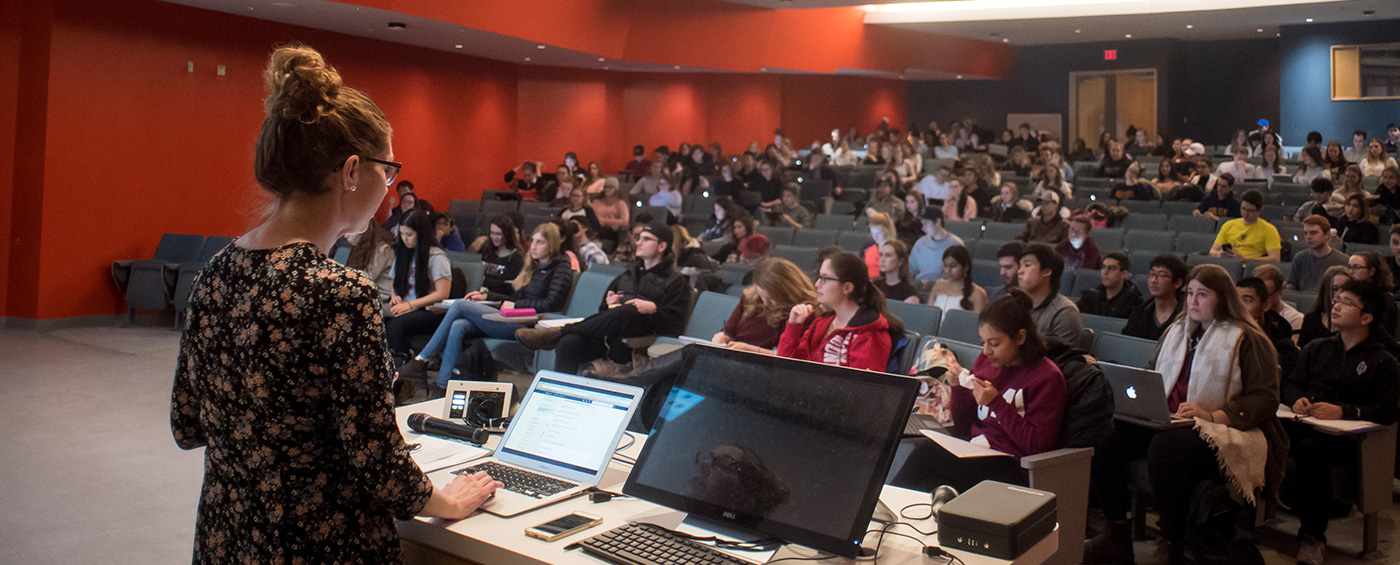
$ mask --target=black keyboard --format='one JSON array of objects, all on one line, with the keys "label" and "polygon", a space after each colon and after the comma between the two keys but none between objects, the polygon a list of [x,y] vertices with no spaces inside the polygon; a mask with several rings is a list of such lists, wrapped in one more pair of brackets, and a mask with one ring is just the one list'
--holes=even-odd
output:
[{"label": "black keyboard", "polygon": [[670,530],[653,524],[633,522],[578,542],[583,551],[601,560],[620,565],[755,565],[708,546],[680,536]]},{"label": "black keyboard", "polygon": [[557,479],[544,475],[500,464],[492,461],[482,463],[453,471],[454,475],[470,475],[479,472],[485,472],[494,479],[503,483],[505,489],[536,498],[544,498],[578,486],[577,484]]}]

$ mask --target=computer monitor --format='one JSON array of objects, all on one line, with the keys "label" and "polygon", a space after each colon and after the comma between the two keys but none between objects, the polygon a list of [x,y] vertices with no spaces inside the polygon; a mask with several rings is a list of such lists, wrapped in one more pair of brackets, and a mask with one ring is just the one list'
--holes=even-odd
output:
[{"label": "computer monitor", "polygon": [[693,344],[685,349],[682,369],[622,492],[731,527],[743,528],[849,558],[857,555],[919,387],[916,379]]}]

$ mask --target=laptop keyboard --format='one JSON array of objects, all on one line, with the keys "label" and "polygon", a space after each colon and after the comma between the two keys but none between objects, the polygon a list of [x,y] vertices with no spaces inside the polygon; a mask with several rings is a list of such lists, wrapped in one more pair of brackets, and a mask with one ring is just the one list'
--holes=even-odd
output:
[{"label": "laptop keyboard", "polygon": [[578,542],[583,551],[601,560],[620,565],[754,565],[750,562],[745,561],[708,546],[679,536],[670,530],[653,524],[633,522]]},{"label": "laptop keyboard", "polygon": [[494,479],[503,483],[505,489],[535,498],[544,498],[577,486],[577,484],[560,480],[544,475],[500,464],[493,461],[490,461],[453,471],[454,475],[468,475],[480,472],[485,472]]}]

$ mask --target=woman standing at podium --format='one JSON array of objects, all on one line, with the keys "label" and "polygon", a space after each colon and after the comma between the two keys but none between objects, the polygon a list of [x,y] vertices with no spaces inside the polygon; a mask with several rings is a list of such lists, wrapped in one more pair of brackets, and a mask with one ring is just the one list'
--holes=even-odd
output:
[{"label": "woman standing at podium", "polygon": [[205,446],[205,471],[193,555],[193,562],[283,562],[394,563],[403,560],[393,521],[419,514],[460,520],[470,514],[501,485],[483,474],[460,478],[437,490],[412,460],[397,426],[389,391],[391,370],[377,288],[362,272],[336,264],[324,254],[339,236],[362,229],[382,201],[402,165],[392,162],[391,129],[383,114],[367,96],[341,84],[340,76],[311,48],[295,46],[276,49],[265,71],[267,113],[255,149],[255,177],[277,200],[267,220],[213,258],[194,284],[172,392],[171,428],[177,443],[186,450]]}]

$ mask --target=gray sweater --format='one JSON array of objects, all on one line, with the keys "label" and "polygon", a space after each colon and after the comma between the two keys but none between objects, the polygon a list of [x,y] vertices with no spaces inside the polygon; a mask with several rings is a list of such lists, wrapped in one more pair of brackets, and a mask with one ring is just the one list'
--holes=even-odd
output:
[{"label": "gray sweater", "polygon": [[1348,265],[1348,255],[1333,248],[1329,248],[1329,254],[1317,258],[1309,248],[1295,253],[1292,260],[1292,267],[1287,282],[1293,288],[1300,291],[1311,292],[1318,290],[1323,273],[1331,266]]},{"label": "gray sweater", "polygon": [[1072,346],[1078,346],[1083,326],[1082,318],[1077,306],[1067,297],[1055,292],[1034,308],[1032,312],[1032,316],[1043,338],[1048,341],[1054,340]]}]

